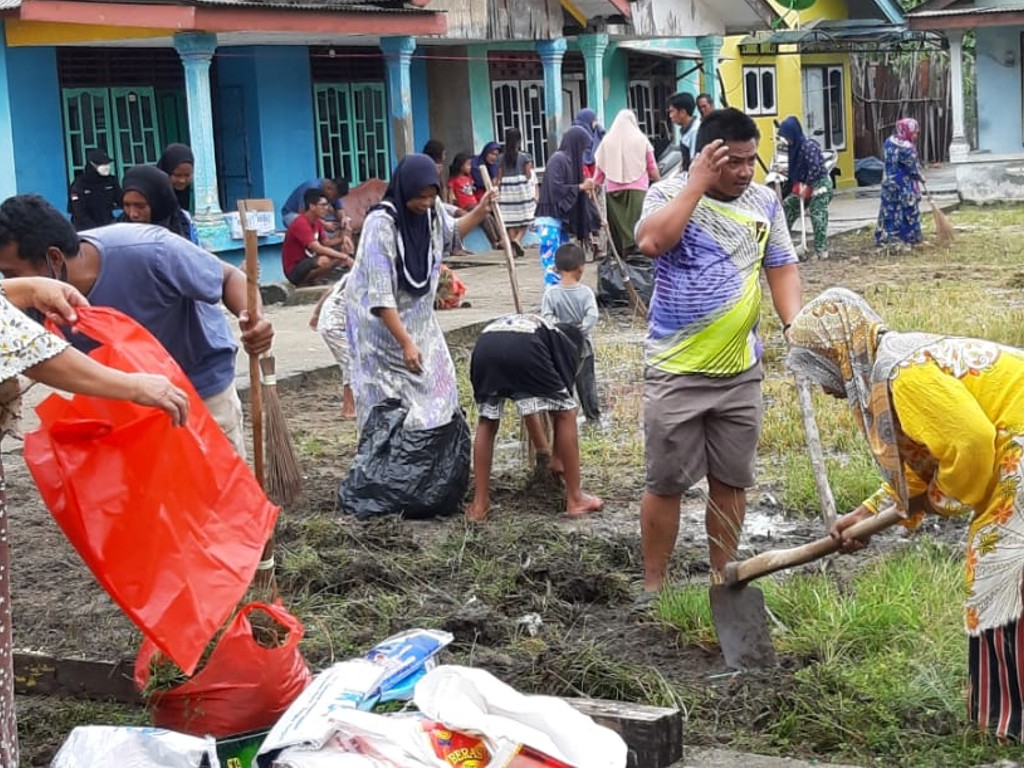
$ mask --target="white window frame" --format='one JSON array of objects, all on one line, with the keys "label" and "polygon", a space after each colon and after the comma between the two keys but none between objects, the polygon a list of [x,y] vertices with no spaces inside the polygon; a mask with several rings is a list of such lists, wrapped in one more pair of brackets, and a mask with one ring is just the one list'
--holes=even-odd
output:
[{"label": "white window frame", "polygon": [[[772,116],[778,114],[778,97],[777,74],[775,65],[761,65],[757,66],[743,66],[742,71],[743,95],[744,112],[749,115],[756,116]],[[747,85],[747,80],[748,74],[756,74],[757,90],[752,100]],[[766,101],[765,96],[768,92],[765,88],[765,76],[770,76],[771,107],[764,106]]]}]

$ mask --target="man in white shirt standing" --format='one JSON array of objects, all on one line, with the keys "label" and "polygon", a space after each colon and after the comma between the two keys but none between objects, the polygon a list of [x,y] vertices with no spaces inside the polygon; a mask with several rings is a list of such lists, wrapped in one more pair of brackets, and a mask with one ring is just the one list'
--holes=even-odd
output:
[{"label": "man in white shirt standing", "polygon": [[697,155],[696,146],[697,136],[701,121],[699,116],[695,116],[696,108],[696,101],[692,94],[684,92],[677,92],[670,97],[668,103],[668,115],[673,124],[679,126],[681,132],[682,170],[688,172],[691,161]]}]

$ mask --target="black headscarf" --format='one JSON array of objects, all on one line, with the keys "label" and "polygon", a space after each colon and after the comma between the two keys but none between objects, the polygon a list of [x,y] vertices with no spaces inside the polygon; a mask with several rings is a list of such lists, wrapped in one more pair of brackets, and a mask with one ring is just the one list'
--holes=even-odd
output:
[{"label": "black headscarf", "polygon": [[[190,239],[189,229],[169,177],[165,172],[154,166],[136,166],[127,170],[122,181],[122,197],[125,192],[134,191],[145,197],[150,206],[151,216],[150,223],[161,226],[185,238]],[[130,221],[124,214],[121,221]]]},{"label": "black headscarf", "polygon": [[[173,175],[174,170],[180,165],[184,163],[195,165],[193,152],[187,145],[179,143],[172,143],[166,147],[156,166],[169,176]],[[190,204],[190,186],[182,190],[173,189],[180,208],[187,210]]]},{"label": "black headscarf", "polygon": [[381,209],[387,211],[394,220],[402,243],[404,253],[399,255],[396,270],[400,288],[414,296],[421,296],[429,292],[431,272],[431,213],[415,214],[407,208],[406,203],[418,196],[423,189],[432,186],[440,192],[440,179],[436,163],[429,156],[422,154],[409,154],[402,159],[393,173],[382,202],[391,204],[374,206],[371,210]]},{"label": "black headscarf", "polygon": [[481,168],[486,168],[492,181],[497,177],[499,169],[497,162],[489,163],[486,160],[487,155],[494,151],[500,151],[501,146],[497,142],[491,141],[486,144],[478,156],[473,159],[471,166],[471,173],[474,183],[475,189],[478,191],[486,190],[481,173]]},{"label": "black headscarf", "polygon": [[591,146],[591,136],[583,127],[573,126],[568,129],[563,136],[558,150],[548,158],[536,213],[537,216],[545,216],[562,220],[568,232],[580,238],[588,237],[594,229],[595,217],[589,197],[578,189],[584,178],[584,156]]}]

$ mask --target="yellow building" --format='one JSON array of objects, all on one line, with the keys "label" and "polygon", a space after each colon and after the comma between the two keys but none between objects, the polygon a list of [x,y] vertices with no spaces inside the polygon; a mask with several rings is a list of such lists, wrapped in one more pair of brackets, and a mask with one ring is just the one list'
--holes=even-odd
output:
[{"label": "yellow building", "polygon": [[[781,0],[773,2],[781,17],[783,26],[774,31],[745,36],[736,35],[725,38],[720,56],[719,73],[722,89],[722,101],[755,117],[762,135],[760,153],[766,167],[772,161],[775,123],[792,114],[798,117],[806,133],[816,139],[824,148],[838,153],[838,186],[854,186],[854,116],[850,64],[851,52],[877,50],[901,41],[905,34],[904,19],[894,0],[814,0],[809,9],[798,11],[789,9],[787,5],[807,5],[806,1]],[[765,173],[759,168],[759,180]]]}]

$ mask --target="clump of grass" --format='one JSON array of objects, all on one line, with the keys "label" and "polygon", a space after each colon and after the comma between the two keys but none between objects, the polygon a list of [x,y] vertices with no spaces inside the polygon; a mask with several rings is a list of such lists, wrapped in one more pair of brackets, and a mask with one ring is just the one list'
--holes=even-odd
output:
[{"label": "clump of grass", "polygon": [[[826,467],[837,509],[841,513],[854,509],[866,498],[878,489],[881,478],[874,461],[865,448],[860,447],[845,456],[826,458]],[[810,460],[805,451],[804,455],[789,454],[781,461],[782,505],[786,511],[799,516],[814,517],[818,515],[821,507]]]}]

